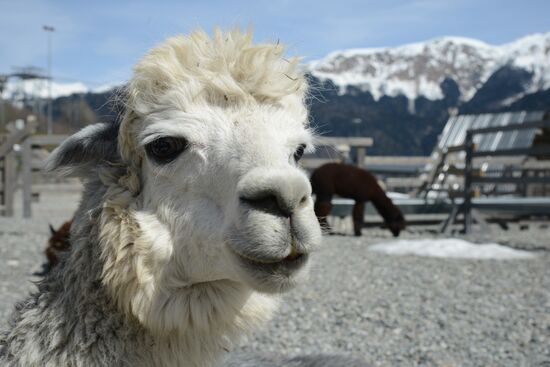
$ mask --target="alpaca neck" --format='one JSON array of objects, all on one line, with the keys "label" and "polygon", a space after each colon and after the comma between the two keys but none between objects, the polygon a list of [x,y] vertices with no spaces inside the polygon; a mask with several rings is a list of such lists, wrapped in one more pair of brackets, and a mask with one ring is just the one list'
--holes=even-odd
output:
[{"label": "alpaca neck", "polygon": [[372,193],[369,199],[372,203],[378,212],[384,219],[387,223],[396,217],[394,216],[396,208],[391,200],[381,188],[377,187],[375,188],[371,188]]},{"label": "alpaca neck", "polygon": [[[184,329],[175,331],[171,333],[162,335],[154,334],[153,338],[155,342],[152,353],[157,356],[164,356],[162,366],[191,366],[195,367],[217,366],[224,357],[236,344],[243,334],[258,326],[260,322],[265,322],[271,313],[269,308],[274,306],[273,299],[256,293],[247,292],[249,297],[239,296],[247,300],[238,311],[227,305],[234,300],[221,299],[217,296],[200,301],[200,306],[192,306],[179,316],[191,320],[204,319],[204,323],[191,323]],[[221,282],[203,283],[195,289],[187,293],[188,297],[187,303],[191,304],[208,293],[217,293],[220,289],[234,286]],[[231,295],[224,289],[228,297],[233,298],[239,297],[238,293]],[[206,310],[212,310],[208,314]]]}]

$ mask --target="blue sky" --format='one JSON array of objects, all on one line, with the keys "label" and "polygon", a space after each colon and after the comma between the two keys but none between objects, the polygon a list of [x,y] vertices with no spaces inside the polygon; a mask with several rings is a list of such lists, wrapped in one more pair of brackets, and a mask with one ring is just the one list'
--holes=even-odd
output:
[{"label": "blue sky", "polygon": [[319,58],[334,50],[348,48],[392,46],[448,35],[471,37],[493,44],[503,44],[530,33],[550,31],[550,0],[410,0],[363,1],[355,0],[316,1],[284,0],[226,1],[213,0],[181,1],[90,1],[0,0],[0,74],[10,72],[12,66],[46,66],[47,54],[46,34],[42,29],[43,24],[53,25],[56,29],[53,38],[53,75],[59,82],[82,81],[92,87],[125,80],[130,76],[132,66],[145,51],[168,36],[201,27],[210,31],[216,24],[224,27],[252,25],[255,31],[255,39],[259,41],[279,39],[289,45],[289,53],[303,55],[309,60]]}]

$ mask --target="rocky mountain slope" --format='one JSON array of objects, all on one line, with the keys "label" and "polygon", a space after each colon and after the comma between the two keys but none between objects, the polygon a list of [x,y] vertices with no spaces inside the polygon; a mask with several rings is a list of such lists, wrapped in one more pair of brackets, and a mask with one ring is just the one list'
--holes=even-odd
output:
[{"label": "rocky mountain slope", "polygon": [[374,137],[375,144],[369,153],[389,155],[394,154],[413,155],[430,153],[448,117],[449,111],[457,111],[461,113],[476,113],[526,109],[537,109],[550,110],[550,33],[530,35],[508,44],[497,46],[492,46],[477,40],[455,37],[445,37],[423,42],[393,48],[359,49],[333,52],[322,60],[312,62],[307,66],[315,89],[311,106],[313,121],[319,131],[332,135],[364,135]]},{"label": "rocky mountain slope", "polygon": [[[321,80],[331,80],[338,88],[339,94],[345,94],[351,86],[370,93],[376,101],[383,96],[392,96],[403,95],[410,100],[414,100],[421,96],[431,100],[436,100],[445,98],[440,84],[447,78],[451,78],[457,83],[460,93],[460,101],[470,101],[491,76],[501,68],[518,69],[524,71],[527,76],[524,81],[524,89],[513,97],[519,98],[524,93],[530,93],[550,88],[550,33],[530,35],[508,44],[500,46],[493,46],[473,39],[454,37],[444,37],[424,42],[411,44],[393,48],[356,49],[333,52],[324,59],[310,63],[308,69],[312,75]],[[507,99],[504,104],[513,102]]]}]

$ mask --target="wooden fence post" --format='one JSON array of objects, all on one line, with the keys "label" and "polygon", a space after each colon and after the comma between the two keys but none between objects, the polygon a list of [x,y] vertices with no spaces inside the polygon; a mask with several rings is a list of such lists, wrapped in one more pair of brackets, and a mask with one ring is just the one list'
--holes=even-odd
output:
[{"label": "wooden fence post", "polygon": [[5,154],[4,156],[3,183],[3,193],[4,215],[10,217],[14,216],[14,194],[16,182],[16,168],[15,155],[13,151],[12,151]]},{"label": "wooden fence post", "polygon": [[365,163],[366,149],[366,147],[360,146],[358,147],[357,148],[357,165],[359,168],[363,168]]},{"label": "wooden fence post", "polygon": [[21,171],[22,181],[23,215],[24,218],[31,218],[32,214],[31,206],[32,204],[32,153],[31,136],[27,136],[24,140],[21,145],[22,149],[22,167]]}]

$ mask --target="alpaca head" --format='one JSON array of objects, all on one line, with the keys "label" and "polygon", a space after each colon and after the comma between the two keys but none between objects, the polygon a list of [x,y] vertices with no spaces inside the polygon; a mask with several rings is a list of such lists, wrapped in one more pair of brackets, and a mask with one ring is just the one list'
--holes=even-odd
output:
[{"label": "alpaca head", "polygon": [[386,223],[389,229],[392,233],[394,237],[398,237],[401,231],[405,229],[406,227],[406,222],[400,210],[396,207],[395,206],[395,210],[392,210],[391,217],[387,219]]},{"label": "alpaca head", "polygon": [[[295,59],[283,59],[283,46],[277,44],[252,45],[251,33],[231,32],[216,32],[212,39],[202,32],[172,38],[149,52],[137,65],[126,91],[125,115],[120,126],[102,125],[87,128],[62,145],[50,160],[52,167],[71,167],[86,175],[101,168],[125,172],[115,181],[127,191],[124,207],[114,210],[121,216],[131,216],[135,229],[127,231],[139,234],[123,235],[132,246],[123,251],[132,251],[142,284],[150,284],[147,292],[169,294],[187,286],[225,280],[246,285],[250,289],[266,293],[280,292],[293,287],[306,271],[309,253],[320,243],[320,229],[314,213],[309,180],[297,163],[303,153],[312,146],[305,104],[306,83]],[[115,150],[109,142],[118,146]],[[113,192],[121,192],[118,186]]]},{"label": "alpaca head", "polygon": [[59,263],[59,255],[63,252],[70,250],[70,229],[72,221],[73,220],[69,220],[56,230],[50,223],[49,227],[51,236],[48,240],[48,245],[45,251],[46,256],[48,260],[48,264],[51,268]]}]

